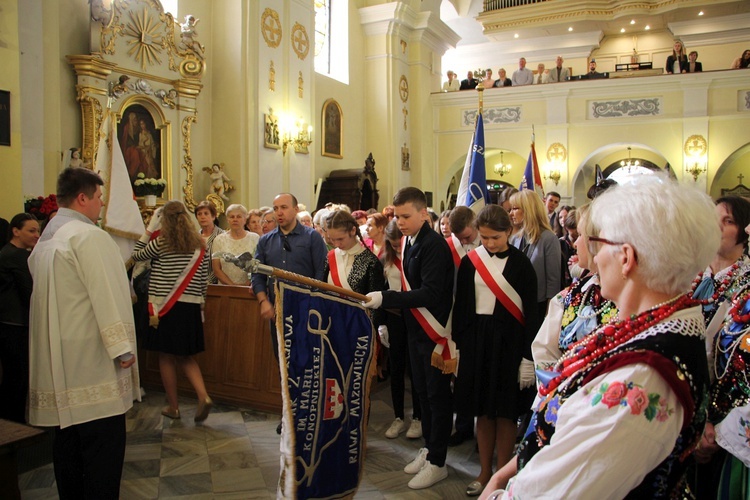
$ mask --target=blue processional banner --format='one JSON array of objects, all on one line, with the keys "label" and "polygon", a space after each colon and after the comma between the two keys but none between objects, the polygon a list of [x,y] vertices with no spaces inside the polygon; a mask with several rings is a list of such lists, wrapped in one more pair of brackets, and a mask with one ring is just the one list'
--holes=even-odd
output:
[{"label": "blue processional banner", "polygon": [[298,286],[279,280],[276,296],[277,315],[276,322],[279,347],[283,408],[283,429],[281,445],[281,472],[277,494],[279,498],[319,499],[352,497],[357,490],[364,461],[369,404],[370,372],[374,355],[374,328],[365,308],[358,303],[327,293]]}]

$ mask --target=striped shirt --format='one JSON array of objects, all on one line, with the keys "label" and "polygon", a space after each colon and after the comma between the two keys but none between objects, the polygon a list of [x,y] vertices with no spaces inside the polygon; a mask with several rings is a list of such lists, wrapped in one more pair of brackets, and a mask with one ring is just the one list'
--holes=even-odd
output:
[{"label": "striped shirt", "polygon": [[[132,258],[135,261],[151,260],[151,273],[149,285],[149,302],[162,303],[173,288],[179,276],[188,265],[194,253],[174,253],[162,248],[164,242],[163,238],[159,237],[147,243],[143,241],[137,241]],[[206,295],[209,259],[206,254],[190,283],[177,301],[192,303],[203,303]]]}]

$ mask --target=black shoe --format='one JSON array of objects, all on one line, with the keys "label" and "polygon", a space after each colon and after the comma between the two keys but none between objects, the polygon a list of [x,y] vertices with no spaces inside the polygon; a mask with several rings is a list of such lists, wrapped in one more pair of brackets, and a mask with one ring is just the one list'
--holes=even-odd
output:
[{"label": "black shoe", "polygon": [[279,435],[281,435],[282,429],[282,422],[279,422],[279,423],[276,429],[276,433]]},{"label": "black shoe", "polygon": [[458,432],[454,432],[450,437],[448,441],[448,446],[451,447],[459,446],[461,444],[465,441],[473,438],[473,433],[471,434],[462,433]]}]

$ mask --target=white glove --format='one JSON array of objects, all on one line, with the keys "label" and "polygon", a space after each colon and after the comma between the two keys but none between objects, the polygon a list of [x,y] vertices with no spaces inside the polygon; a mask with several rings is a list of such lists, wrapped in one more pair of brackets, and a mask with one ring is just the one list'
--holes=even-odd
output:
[{"label": "white glove", "polygon": [[386,325],[382,325],[378,326],[378,332],[380,339],[381,343],[384,347],[388,348],[390,347],[389,340],[389,334],[388,329]]},{"label": "white glove", "polygon": [[363,301],[363,306],[369,309],[376,309],[380,307],[382,303],[382,292],[371,292],[366,295],[371,300],[367,301]]},{"label": "white glove", "polygon": [[160,207],[153,213],[148,225],[147,230],[149,233],[153,233],[161,228],[161,224],[162,208]]},{"label": "white glove", "polygon": [[528,360],[523,358],[519,366],[519,372],[518,376],[519,386],[521,390],[534,386],[536,381],[534,364],[533,361]]}]

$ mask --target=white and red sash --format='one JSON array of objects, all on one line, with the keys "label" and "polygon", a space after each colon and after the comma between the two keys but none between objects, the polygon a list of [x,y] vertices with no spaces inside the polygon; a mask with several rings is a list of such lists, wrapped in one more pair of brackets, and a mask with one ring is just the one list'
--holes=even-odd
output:
[{"label": "white and red sash", "polygon": [[496,266],[492,263],[491,258],[484,246],[480,246],[468,253],[469,258],[474,265],[479,275],[501,304],[518,320],[521,325],[525,325],[525,320],[522,299]]},{"label": "white and red sash", "polygon": [[459,240],[455,235],[451,234],[446,240],[451,251],[454,263],[455,268],[458,269],[461,260],[467,253],[463,246]]},{"label": "white and red sash", "polygon": [[[451,337],[451,333],[452,311],[449,316],[445,326],[441,325],[431,312],[424,307],[409,309],[425,332],[436,345],[433,351],[431,365],[440,369],[445,373],[455,373],[457,368],[458,359],[456,346]],[[402,269],[401,275],[402,285],[402,291],[411,291],[411,287]],[[405,247],[408,240],[405,236],[402,240],[402,260],[405,256]]]},{"label": "white and red sash", "polygon": [[191,281],[202,261],[205,254],[205,248],[196,250],[188,263],[177,278],[173,287],[164,299],[163,303],[159,304],[150,301],[148,305],[150,319],[149,320],[150,325],[154,327],[158,326],[159,319],[169,312],[178,300]]},{"label": "white and red sash", "polygon": [[345,270],[345,264],[343,252],[337,252],[336,249],[331,249],[327,255],[329,267],[329,275],[334,285],[349,290],[353,290],[348,282]]}]

